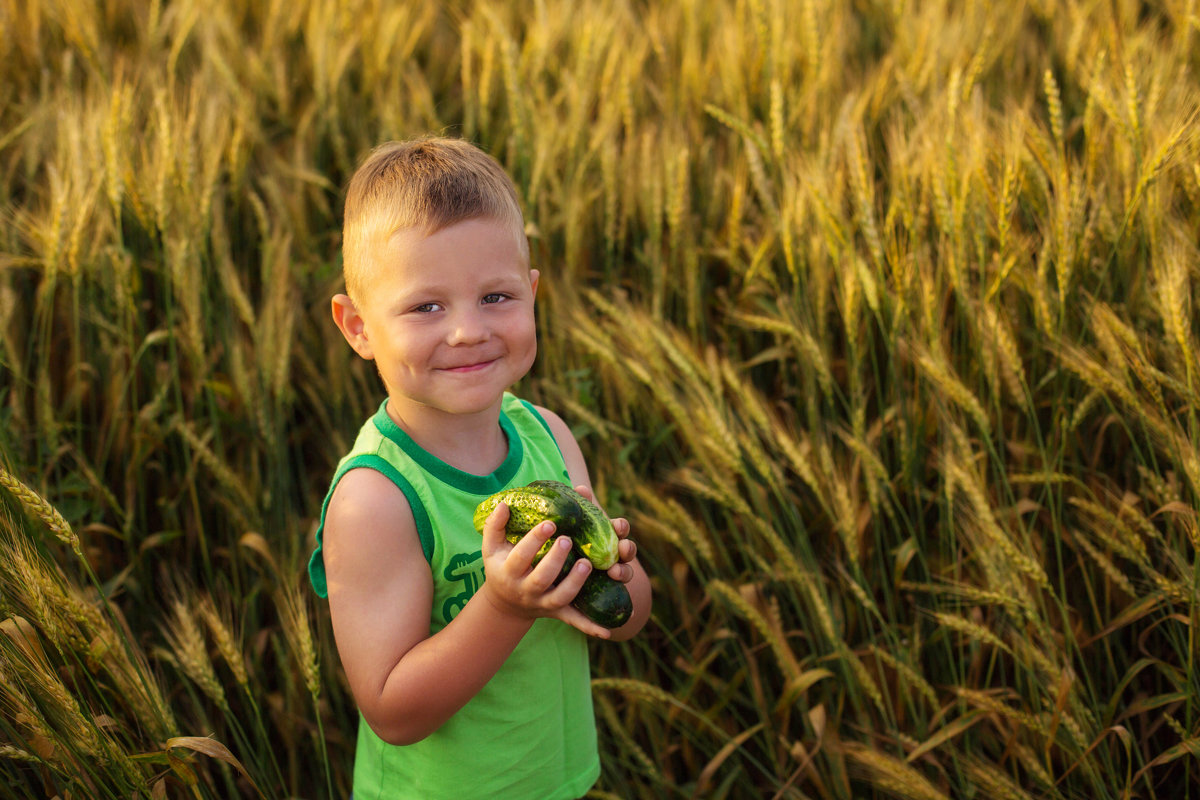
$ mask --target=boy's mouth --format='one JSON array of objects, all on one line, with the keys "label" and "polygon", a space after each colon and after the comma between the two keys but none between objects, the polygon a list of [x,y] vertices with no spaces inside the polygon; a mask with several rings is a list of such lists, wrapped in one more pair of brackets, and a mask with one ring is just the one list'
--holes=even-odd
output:
[{"label": "boy's mouth", "polygon": [[465,364],[446,366],[441,368],[442,371],[456,374],[469,373],[483,369],[494,363],[496,359],[490,358]]}]

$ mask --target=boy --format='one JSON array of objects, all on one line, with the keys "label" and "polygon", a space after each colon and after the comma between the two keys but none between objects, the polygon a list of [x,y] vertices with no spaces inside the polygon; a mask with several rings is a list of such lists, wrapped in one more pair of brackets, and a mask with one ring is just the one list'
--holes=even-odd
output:
[{"label": "boy", "polygon": [[502,503],[488,519],[481,538],[471,523],[475,504],[496,491],[540,479],[561,479],[590,496],[588,471],[578,444],[559,416],[518,399],[507,390],[530,369],[537,351],[533,306],[540,273],[531,269],[522,216],[512,182],[494,159],[462,140],[432,138],[377,147],[355,174],[346,201],[343,250],[347,294],[332,299],[333,319],[357,355],[375,362],[387,393],[384,403],[365,426],[332,481],[309,570],[317,594],[327,595],[338,652],[361,715],[354,773],[354,798],[575,798],[584,794],[600,774],[585,635],[622,641],[638,632],[649,615],[650,588],[624,519],[614,519],[621,559],[607,574],[627,585],[634,603],[633,617],[618,630],[602,629],[570,605],[591,567],[582,558],[558,585],[553,584],[570,548],[566,536],[534,567],[531,558],[554,533],[553,523],[539,524],[514,546],[503,537],[508,510]]}]

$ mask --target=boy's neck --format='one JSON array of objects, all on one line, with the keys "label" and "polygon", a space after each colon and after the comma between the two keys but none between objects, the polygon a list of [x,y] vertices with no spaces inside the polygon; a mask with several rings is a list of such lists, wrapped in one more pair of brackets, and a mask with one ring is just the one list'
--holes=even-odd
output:
[{"label": "boy's neck", "polygon": [[499,423],[500,402],[492,409],[475,414],[449,414],[420,406],[414,406],[389,398],[387,411],[392,420],[422,449],[454,468],[475,475],[487,475],[495,471],[504,461],[508,454],[508,441]]}]

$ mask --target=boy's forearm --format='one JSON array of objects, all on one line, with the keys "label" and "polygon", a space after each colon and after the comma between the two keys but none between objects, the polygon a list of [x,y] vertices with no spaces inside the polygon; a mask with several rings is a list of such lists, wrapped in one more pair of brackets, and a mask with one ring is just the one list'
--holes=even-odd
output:
[{"label": "boy's forearm", "polygon": [[392,670],[376,697],[359,699],[359,705],[368,723],[379,737],[390,744],[403,745],[420,741],[435,731],[477,694],[496,673],[532,625],[533,620],[502,613],[493,606],[482,591],[477,593],[445,628],[416,645],[404,655]]}]

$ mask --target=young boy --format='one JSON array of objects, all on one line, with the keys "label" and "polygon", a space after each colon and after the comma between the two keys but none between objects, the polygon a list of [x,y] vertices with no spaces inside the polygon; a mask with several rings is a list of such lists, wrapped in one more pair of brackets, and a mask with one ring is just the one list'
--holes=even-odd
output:
[{"label": "young boy", "polygon": [[562,419],[507,392],[531,368],[536,352],[534,301],[540,273],[532,268],[515,188],[496,160],[462,140],[430,138],[378,147],[361,166],[350,183],[344,221],[344,270],[347,293],[332,298],[333,319],[357,355],[376,363],[387,397],[335,472],[309,568],[314,589],[328,600],[338,652],[361,716],[354,772],[354,800],[382,798],[575,798],[583,795],[600,775],[587,655],[587,635],[620,641],[638,633],[650,613],[650,588],[624,519],[615,519],[620,559],[607,573],[629,588],[635,611],[625,626],[609,631],[590,621],[570,604],[591,568],[584,558],[555,586],[570,545],[565,537],[534,567],[533,556],[554,534],[554,524],[544,521],[513,546],[502,535],[508,509],[502,503],[488,519],[481,538],[472,525],[473,509],[486,495],[538,479],[561,479],[591,497],[589,474],[579,446]]}]

